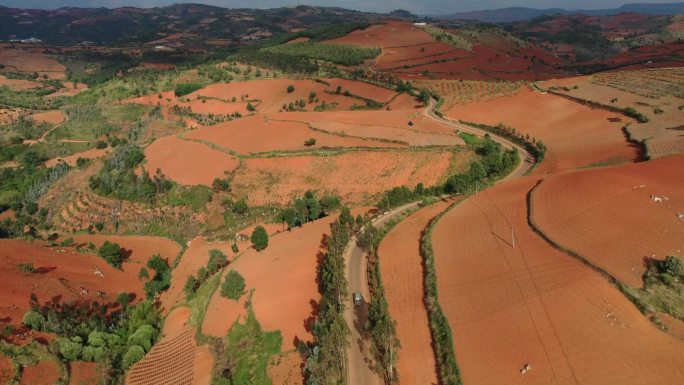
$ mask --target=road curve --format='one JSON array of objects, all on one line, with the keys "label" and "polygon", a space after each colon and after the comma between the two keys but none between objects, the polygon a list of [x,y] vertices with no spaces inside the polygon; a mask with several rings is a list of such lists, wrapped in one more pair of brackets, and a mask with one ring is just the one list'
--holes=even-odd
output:
[{"label": "road curve", "polygon": [[[367,301],[370,297],[367,274],[367,260],[364,250],[357,245],[357,238],[353,235],[343,254],[347,268],[347,276],[349,292],[348,305],[345,311],[345,319],[351,331],[352,340],[347,352],[347,384],[352,385],[381,385],[381,378],[373,371],[369,340],[364,335],[363,329],[366,321],[367,311]],[[516,149],[522,158],[516,169],[500,181],[517,178],[526,174],[535,163],[534,157],[524,148],[504,138],[483,130],[439,117],[434,111],[435,101],[431,98],[424,112],[425,116],[463,132],[470,133],[480,137],[489,134],[491,139],[507,149]],[[417,208],[420,202],[413,202],[394,209],[375,219],[373,223],[375,227],[382,227],[390,220],[398,217],[404,212]],[[355,292],[363,293],[364,305],[358,307],[354,306],[350,295]]]}]

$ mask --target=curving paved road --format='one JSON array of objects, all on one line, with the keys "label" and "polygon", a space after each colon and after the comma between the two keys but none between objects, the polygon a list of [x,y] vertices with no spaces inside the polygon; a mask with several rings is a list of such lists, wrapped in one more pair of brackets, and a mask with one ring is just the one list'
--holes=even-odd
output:
[{"label": "curving paved road", "polygon": [[[343,254],[347,267],[347,276],[349,292],[348,305],[345,311],[345,319],[350,328],[352,340],[347,352],[347,385],[381,385],[381,379],[373,370],[370,349],[370,342],[363,330],[367,315],[367,301],[370,297],[367,274],[367,260],[364,250],[357,245],[357,237],[353,235]],[[527,173],[534,164],[534,158],[529,152],[520,146],[504,138],[489,133],[492,140],[499,143],[506,149],[516,148],[522,159],[517,168],[500,181],[521,177]],[[424,112],[427,117],[465,132],[481,137],[488,133],[483,130],[441,118],[434,113],[435,100],[431,99]],[[421,202],[414,202],[396,208],[377,218],[373,221],[374,227],[381,228],[390,220],[398,217],[408,210],[412,210],[418,207]],[[354,306],[351,295],[354,291],[362,293],[364,300],[363,306]]]}]

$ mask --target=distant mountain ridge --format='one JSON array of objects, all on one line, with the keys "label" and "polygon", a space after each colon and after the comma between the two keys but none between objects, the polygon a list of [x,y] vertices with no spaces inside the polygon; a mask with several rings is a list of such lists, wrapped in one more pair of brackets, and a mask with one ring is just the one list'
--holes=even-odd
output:
[{"label": "distant mountain ridge", "polygon": [[581,13],[591,15],[600,16],[613,15],[621,13],[633,12],[654,15],[668,15],[684,13],[684,2],[677,3],[642,3],[626,4],[618,8],[593,10],[568,10],[560,8],[539,9],[522,7],[511,7],[498,9],[477,11],[461,12],[445,16],[441,15],[435,17],[464,20],[474,20],[492,23],[500,23],[529,20],[540,16],[560,14],[574,14]]}]

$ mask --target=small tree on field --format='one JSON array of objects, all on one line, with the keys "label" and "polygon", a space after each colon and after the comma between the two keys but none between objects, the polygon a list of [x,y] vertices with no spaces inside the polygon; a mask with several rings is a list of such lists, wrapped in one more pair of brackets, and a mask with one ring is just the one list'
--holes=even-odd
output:
[{"label": "small tree on field", "polygon": [[98,249],[98,255],[102,258],[109,264],[117,268],[121,268],[121,250],[120,246],[116,243],[110,243],[109,241],[105,241],[103,245]]},{"label": "small tree on field", "polygon": [[264,227],[260,226],[257,226],[252,233],[251,240],[252,244],[257,251],[261,251],[268,247],[268,235]]},{"label": "small tree on field", "polygon": [[44,325],[46,321],[45,317],[41,314],[35,311],[31,310],[24,314],[22,321],[25,325],[34,330],[42,330]]},{"label": "small tree on field", "polygon": [[33,263],[28,262],[30,263],[23,263],[18,265],[19,270],[25,273],[33,273],[35,272],[35,268],[33,264]]},{"label": "small tree on field", "polygon": [[221,295],[228,299],[232,299],[238,301],[240,297],[244,294],[245,285],[245,281],[241,274],[234,270],[228,271],[228,273],[221,287]]},{"label": "small tree on field", "polygon": [[207,265],[207,269],[210,274],[216,273],[218,270],[227,264],[227,256],[221,251],[216,249],[212,249],[209,253],[210,257]]},{"label": "small tree on field", "polygon": [[185,284],[184,287],[184,291],[186,295],[188,297],[194,294],[196,289],[197,283],[197,282],[196,278],[192,275],[190,275],[187,279]]},{"label": "small tree on field", "polygon": [[213,182],[212,183],[212,188],[216,191],[228,191],[230,190],[230,186],[229,182],[225,179],[215,178]]},{"label": "small tree on field", "polygon": [[145,267],[141,267],[140,271],[139,272],[138,277],[141,281],[149,279],[149,273]]},{"label": "small tree on field", "polygon": [[247,110],[251,112],[255,111],[255,107],[250,103],[252,102],[248,102],[247,107],[246,105]]},{"label": "small tree on field", "polygon": [[293,85],[289,85],[287,88],[287,92],[290,93],[294,92],[295,91],[295,87]]}]

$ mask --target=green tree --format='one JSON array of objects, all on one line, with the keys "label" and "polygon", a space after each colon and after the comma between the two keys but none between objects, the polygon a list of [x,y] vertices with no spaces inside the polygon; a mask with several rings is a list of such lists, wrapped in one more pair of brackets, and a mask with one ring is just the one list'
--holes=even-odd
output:
[{"label": "green tree", "polygon": [[141,267],[141,268],[138,274],[138,278],[141,280],[145,280],[149,279],[149,274],[148,270],[144,267]]},{"label": "green tree", "polygon": [[195,292],[197,285],[197,279],[193,276],[195,275],[190,275],[187,279],[184,286],[184,291],[187,297],[189,297],[195,294]]},{"label": "green tree", "polygon": [[257,251],[261,251],[268,247],[268,234],[263,226],[257,226],[254,230],[251,235],[251,241],[253,246]]},{"label": "green tree", "polygon": [[247,106],[246,107],[248,111],[252,112],[256,110],[256,108],[250,103],[252,102],[248,102]]},{"label": "green tree", "polygon": [[226,298],[235,300],[237,301],[244,293],[245,285],[245,281],[241,274],[234,270],[230,270],[227,275],[221,287],[221,295]]},{"label": "green tree", "polygon": [[144,357],[145,352],[143,347],[136,345],[132,345],[128,350],[123,357],[122,364],[124,368],[128,368],[138,361]]},{"label": "green tree", "polygon": [[288,85],[287,89],[287,93],[291,93],[295,91],[295,89],[294,85]]},{"label": "green tree", "polygon": [[216,249],[212,249],[209,253],[209,260],[207,264],[207,269],[209,274],[213,274],[217,272],[221,268],[227,264],[227,256],[221,251]]},{"label": "green tree", "polygon": [[98,250],[98,255],[102,258],[109,264],[117,268],[121,268],[121,250],[120,246],[116,243],[112,243],[106,240]]},{"label": "green tree", "polygon": [[65,361],[73,361],[77,360],[80,356],[83,348],[81,338],[79,337],[68,338],[64,337],[60,337],[56,339],[58,349]]},{"label": "green tree", "polygon": [[46,320],[44,316],[36,311],[31,310],[24,314],[22,322],[31,329],[40,331],[43,330],[44,325]]}]

